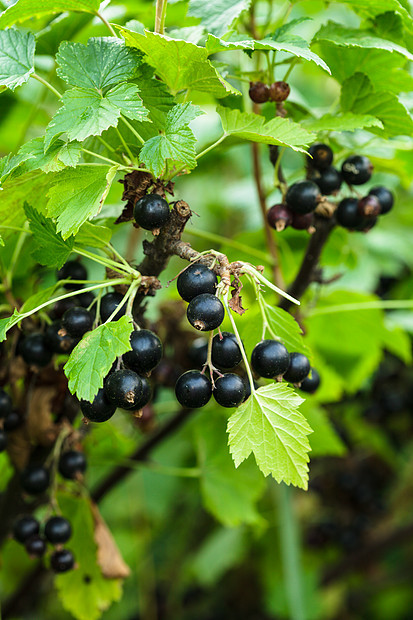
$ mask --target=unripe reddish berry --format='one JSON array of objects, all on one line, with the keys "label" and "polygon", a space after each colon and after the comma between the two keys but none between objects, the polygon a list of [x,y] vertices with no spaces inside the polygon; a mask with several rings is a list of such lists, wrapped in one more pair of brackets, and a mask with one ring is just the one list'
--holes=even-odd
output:
[{"label": "unripe reddish berry", "polygon": [[288,97],[290,93],[290,87],[287,82],[281,81],[276,82],[272,83],[269,89],[269,95],[271,100],[275,102],[281,102],[285,101]]},{"label": "unripe reddish berry", "polygon": [[377,197],[373,195],[368,195],[358,201],[358,211],[360,215],[367,218],[372,217],[377,217],[381,212],[381,206],[379,201]]},{"label": "unripe reddish berry", "polygon": [[299,230],[307,230],[312,227],[313,223],[313,212],[303,214],[293,213],[292,222],[291,224],[294,229]]},{"label": "unripe reddish berry", "polygon": [[270,92],[268,86],[260,82],[250,82],[249,95],[252,101],[258,104],[264,103],[268,101],[270,96]]},{"label": "unripe reddish berry", "polygon": [[287,206],[283,204],[276,204],[271,207],[267,212],[267,220],[269,225],[280,233],[283,230],[292,223],[293,214]]}]

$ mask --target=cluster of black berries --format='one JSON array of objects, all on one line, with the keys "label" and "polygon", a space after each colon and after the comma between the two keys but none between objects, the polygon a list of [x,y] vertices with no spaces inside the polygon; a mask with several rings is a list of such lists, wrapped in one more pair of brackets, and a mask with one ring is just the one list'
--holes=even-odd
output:
[{"label": "cluster of black berries", "polygon": [[0,388],[0,453],[6,449],[7,445],[7,434],[18,428],[23,423],[23,418],[18,412],[14,410],[12,400],[8,393]]},{"label": "cluster of black berries", "polygon": [[41,526],[38,520],[32,516],[23,516],[15,522],[13,530],[13,535],[16,541],[24,545],[27,552],[31,557],[40,558],[44,556],[47,550],[47,542],[55,547],[50,556],[50,566],[55,573],[61,573],[66,572],[74,568],[75,561],[73,553],[69,550],[62,547],[70,538],[72,534],[72,529],[69,521],[61,516],[53,516],[48,519],[44,525],[43,532],[41,534]]},{"label": "cluster of black berries", "polygon": [[[23,490],[30,495],[39,495],[45,492],[50,485],[50,473],[48,468],[44,465],[30,464],[22,471],[20,480]],[[78,479],[85,472],[87,465],[86,458],[82,452],[74,450],[69,450],[62,453],[59,460],[58,468],[59,472],[64,479],[71,480]]]},{"label": "cluster of black berries", "polygon": [[290,86],[285,81],[279,81],[273,82],[270,86],[258,81],[256,82],[250,82],[249,95],[253,103],[261,104],[270,100],[277,103],[281,103],[287,99],[290,93]]},{"label": "cluster of black berries", "polygon": [[263,340],[254,347],[251,357],[251,364],[252,368],[257,375],[264,378],[271,379],[284,380],[298,387],[305,392],[314,393],[320,385],[320,377],[318,372],[310,367],[310,363],[307,357],[303,353],[294,352],[290,354],[286,348],[281,342],[271,339]]},{"label": "cluster of black berries", "polygon": [[139,226],[146,230],[154,231],[158,230],[164,226],[168,220],[170,215],[170,209],[167,201],[157,194],[147,194],[138,201],[135,206],[133,215],[136,222]]}]

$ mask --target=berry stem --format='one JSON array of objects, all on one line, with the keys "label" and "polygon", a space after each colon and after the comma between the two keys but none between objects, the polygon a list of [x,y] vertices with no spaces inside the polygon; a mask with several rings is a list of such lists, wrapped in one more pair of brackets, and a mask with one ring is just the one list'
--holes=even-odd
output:
[{"label": "berry stem", "polygon": [[31,77],[35,79],[45,86],[59,98],[62,96],[60,92],[56,89],[46,80],[40,76],[36,73],[31,73]]},{"label": "berry stem", "polygon": [[282,290],[275,285],[266,278],[256,269],[251,265],[247,263],[243,263],[242,271],[261,283],[270,288],[274,291],[279,295],[283,297],[291,303],[293,304],[300,305],[300,302],[288,293]]},{"label": "berry stem", "polygon": [[251,395],[255,394],[255,389],[254,382],[251,370],[243,343],[238,331],[236,324],[228,304],[228,294],[223,298],[223,302],[230,320],[231,324],[239,346],[241,351],[242,356],[245,366],[251,390]]},{"label": "berry stem", "polygon": [[121,169],[126,168],[119,163],[121,162],[116,162],[116,161],[103,156],[97,153],[90,151],[89,150],[82,147],[82,151],[94,157],[102,160],[112,164],[113,165],[119,166]]},{"label": "berry stem", "polygon": [[[126,152],[127,153],[131,163],[136,163],[133,155],[125,140],[120,131],[118,127],[115,127],[115,130]],[[125,161],[126,160],[128,158],[124,157]]]}]

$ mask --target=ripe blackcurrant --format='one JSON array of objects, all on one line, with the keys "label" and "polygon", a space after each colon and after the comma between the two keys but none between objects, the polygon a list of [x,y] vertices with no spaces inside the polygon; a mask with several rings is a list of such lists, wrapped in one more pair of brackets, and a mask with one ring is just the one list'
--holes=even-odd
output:
[{"label": "ripe blackcurrant", "polygon": [[3,430],[8,433],[13,431],[21,426],[23,422],[23,418],[20,414],[15,411],[12,411],[5,417],[3,425]]},{"label": "ripe blackcurrant", "polygon": [[38,520],[32,516],[23,516],[14,523],[13,532],[14,539],[23,544],[28,540],[34,536],[38,535],[40,530],[40,526]]},{"label": "ripe blackcurrant", "polygon": [[47,540],[52,544],[61,544],[67,542],[70,538],[72,534],[72,529],[70,524],[68,520],[63,517],[59,516],[54,516],[49,518],[45,525],[44,533]]},{"label": "ripe blackcurrant", "polygon": [[310,371],[310,363],[308,359],[304,354],[296,352],[290,353],[290,363],[287,370],[284,375],[284,379],[290,383],[297,384],[301,383],[308,375]]},{"label": "ripe blackcurrant", "polygon": [[378,217],[371,217],[363,219],[362,223],[355,229],[359,231],[366,233],[370,231],[377,223],[378,221]]},{"label": "ripe blackcurrant", "polygon": [[308,163],[310,167],[320,170],[323,170],[327,168],[332,165],[333,159],[333,152],[331,148],[327,145],[322,143],[318,143],[313,145],[309,148],[309,153],[311,157],[308,157]]},{"label": "ripe blackcurrant", "polygon": [[215,294],[216,287],[218,283],[218,279],[214,272],[205,265],[201,264],[192,264],[179,275],[177,281],[177,289],[179,294],[185,301],[189,302],[198,295],[205,293]]},{"label": "ripe blackcurrant", "polygon": [[30,556],[35,557],[41,557],[45,554],[47,546],[45,540],[39,536],[35,536],[26,541],[25,546],[27,552]]},{"label": "ripe blackcurrant", "polygon": [[286,348],[282,343],[275,340],[263,340],[254,347],[251,357],[251,363],[252,367],[257,374],[266,378],[274,378],[283,375],[289,366],[290,358],[289,354]]},{"label": "ripe blackcurrant", "polygon": [[0,453],[4,451],[6,449],[7,445],[7,438],[6,433],[2,430],[0,430]]},{"label": "ripe blackcurrant", "polygon": [[315,170],[311,175],[311,180],[315,182],[318,186],[320,190],[323,195],[330,195],[339,190],[342,184],[342,178],[340,173],[337,169],[332,166],[330,166],[321,171]]},{"label": "ripe blackcurrant", "polygon": [[66,549],[56,550],[50,557],[51,567],[55,573],[63,573],[73,569],[75,560],[72,552]]},{"label": "ripe blackcurrant", "polygon": [[0,388],[0,418],[4,418],[6,415],[12,411],[12,401],[10,396],[4,390]]},{"label": "ripe blackcurrant", "polygon": [[270,96],[270,92],[269,87],[265,84],[261,82],[251,82],[249,89],[249,96],[252,101],[259,104],[264,103],[268,101]]},{"label": "ripe blackcurrant", "polygon": [[351,229],[355,229],[362,224],[364,217],[359,213],[358,206],[358,200],[354,198],[344,198],[339,204],[336,213],[337,222],[345,228]]},{"label": "ripe blackcurrant", "polygon": [[69,335],[75,338],[81,338],[84,334],[92,329],[93,325],[93,318],[90,312],[86,309],[82,307],[75,307],[66,311],[62,318],[62,326],[65,328]]},{"label": "ripe blackcurrant", "polygon": [[117,407],[107,400],[103,387],[98,392],[92,403],[85,400],[80,400],[80,407],[83,415],[90,421],[100,423],[109,420],[114,414]]},{"label": "ripe blackcurrant", "polygon": [[134,208],[134,217],[136,222],[143,228],[147,230],[153,230],[161,228],[168,220],[170,215],[170,211],[169,206],[166,200],[157,194],[148,194],[141,198],[136,204]]},{"label": "ripe blackcurrant", "polygon": [[292,219],[293,215],[289,208],[283,204],[278,204],[272,206],[267,212],[267,220],[269,225],[280,233],[283,230],[292,223]]},{"label": "ripe blackcurrant", "polygon": [[201,331],[209,331],[218,328],[221,324],[225,316],[225,312],[223,304],[215,295],[208,293],[203,293],[192,299],[187,308],[187,316],[188,320],[193,327]]},{"label": "ripe blackcurrant", "polygon": [[46,491],[50,482],[50,477],[49,472],[44,466],[32,465],[27,467],[22,471],[21,478],[21,486],[25,492],[31,495],[35,495],[40,494]]},{"label": "ripe blackcurrant", "polygon": [[210,400],[212,393],[212,386],[210,380],[200,372],[196,370],[190,370],[179,377],[176,383],[175,390],[175,394],[178,401],[182,406],[189,408],[199,408],[205,406]]},{"label": "ripe blackcurrant", "polygon": [[163,350],[162,343],[158,336],[153,331],[142,329],[132,332],[130,339],[132,350],[127,352],[123,356],[123,363],[129,368],[140,374],[149,372],[157,366],[161,360]]},{"label": "ripe blackcurrant", "polygon": [[138,411],[147,405],[151,399],[152,395],[152,390],[148,379],[144,377],[140,377],[142,389],[141,395],[135,402],[134,409]]},{"label": "ripe blackcurrant", "polygon": [[142,396],[142,381],[136,372],[127,369],[113,371],[107,378],[104,388],[106,397],[114,406],[126,409],[135,409]]},{"label": "ripe blackcurrant", "polygon": [[310,213],[303,214],[293,213],[292,221],[291,226],[296,230],[309,230],[312,225],[313,225],[314,221],[314,215],[311,211]]},{"label": "ripe blackcurrant", "polygon": [[230,369],[235,367],[241,362],[242,358],[241,350],[234,334],[230,332],[222,332],[221,336],[218,334],[214,336],[212,344],[212,364],[218,368],[225,369]]},{"label": "ripe blackcurrant", "polygon": [[194,365],[198,367],[202,367],[206,363],[207,359],[208,341],[204,338],[200,337],[195,339],[192,343],[189,349],[188,354],[190,360]]},{"label": "ripe blackcurrant", "polygon": [[88,291],[80,294],[77,296],[77,300],[81,307],[88,308],[92,305],[95,299],[95,297],[92,291]]},{"label": "ripe blackcurrant", "polygon": [[275,102],[281,102],[285,101],[288,97],[290,93],[290,88],[289,84],[283,81],[276,81],[270,85],[269,92],[270,99]]},{"label": "ripe blackcurrant", "polygon": [[[84,266],[80,262],[74,261],[67,261],[63,266],[57,273],[57,280],[64,280],[68,279],[75,280],[87,280],[87,272]],[[67,283],[63,286],[68,290],[76,290],[82,288],[82,284],[71,283]]]},{"label": "ripe blackcurrant", "polygon": [[360,214],[363,218],[367,218],[376,217],[381,214],[381,206],[379,201],[376,196],[372,195],[368,195],[361,199],[358,203],[358,210]]},{"label": "ripe blackcurrant", "polygon": [[288,188],[286,196],[286,201],[288,206],[293,212],[301,214],[309,213],[316,208],[320,198],[320,191],[317,185],[311,181],[302,181],[295,183]]},{"label": "ripe blackcurrant", "polygon": [[50,315],[52,319],[60,319],[66,311],[70,308],[78,306],[78,298],[72,297],[71,298],[61,299],[55,303],[51,312]]},{"label": "ripe blackcurrant", "polygon": [[62,354],[67,354],[71,352],[77,344],[77,340],[71,337],[63,327],[61,321],[54,321],[52,324],[47,326],[45,333],[45,338],[47,346],[53,353]]},{"label": "ripe blackcurrant", "polygon": [[394,198],[392,193],[386,188],[382,186],[376,186],[369,191],[369,195],[374,195],[378,200],[381,206],[381,215],[385,214],[391,210],[393,206],[394,202]]},{"label": "ripe blackcurrant", "polygon": [[33,365],[42,367],[47,365],[51,360],[53,353],[48,346],[45,336],[41,333],[35,333],[25,337],[20,346],[20,353],[24,360],[29,365]]},{"label": "ripe blackcurrant", "polygon": [[[119,293],[115,292],[111,292],[101,297],[100,311],[100,315],[102,322],[107,321],[122,301],[124,297]],[[116,321],[120,319],[125,314],[126,310],[126,306],[124,305],[118,311],[115,315],[112,320]]]},{"label": "ripe blackcurrant", "polygon": [[215,386],[213,393],[215,399],[217,403],[224,407],[238,407],[244,400],[246,392],[246,387],[242,378],[235,374],[231,373],[226,373],[215,381]]},{"label": "ripe blackcurrant", "polygon": [[59,471],[62,476],[66,479],[75,479],[78,474],[82,474],[86,471],[87,463],[86,458],[83,452],[78,451],[74,450],[70,450],[61,454],[59,461]]},{"label": "ripe blackcurrant", "polygon": [[301,383],[300,388],[303,392],[313,393],[317,390],[321,382],[319,373],[313,368],[311,370],[311,376],[307,376]]},{"label": "ripe blackcurrant", "polygon": [[342,176],[345,182],[346,182],[350,185],[360,185],[365,183],[370,180],[373,170],[373,166],[370,160],[364,156],[354,155],[349,157],[343,162],[341,170]]}]

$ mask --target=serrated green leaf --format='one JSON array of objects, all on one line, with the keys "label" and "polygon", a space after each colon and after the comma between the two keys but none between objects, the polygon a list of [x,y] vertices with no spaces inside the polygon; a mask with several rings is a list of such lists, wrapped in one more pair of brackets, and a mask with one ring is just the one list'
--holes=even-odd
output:
[{"label": "serrated green leaf", "polygon": [[375,16],[386,11],[393,11],[401,16],[406,26],[411,30],[413,27],[413,18],[402,4],[402,3],[397,0],[361,0],[356,3],[352,0],[341,0],[341,3],[345,4],[349,4],[354,11],[364,16],[370,17]]},{"label": "serrated green leaf", "polygon": [[230,27],[236,19],[240,16],[242,12],[248,9],[252,0],[210,0],[206,2],[203,0],[190,0],[188,10],[188,15],[201,19],[201,24],[205,29],[208,32],[221,37]]},{"label": "serrated green leaf", "polygon": [[268,327],[271,337],[280,339],[290,352],[300,352],[310,357],[312,356],[307,345],[305,344],[301,327],[291,314],[278,307],[269,304],[263,300],[263,306],[265,310]]},{"label": "serrated green leaf", "polygon": [[68,11],[83,12],[95,14],[100,5],[100,0],[43,0],[39,3],[38,0],[20,0],[3,12],[0,16],[0,28],[7,28],[12,25],[23,22],[34,17],[39,17],[50,14],[62,13]]},{"label": "serrated green leaf", "polygon": [[[16,179],[10,179],[6,180],[0,192],[0,216],[2,225],[20,227],[24,224],[26,218],[23,207],[24,201],[30,196],[32,203],[38,211],[43,211],[47,201],[46,194],[53,180],[53,175],[47,175],[42,172],[34,172],[23,175]],[[5,229],[2,233],[5,238],[14,233]]]},{"label": "serrated green leaf", "polygon": [[14,156],[12,156],[11,153],[0,159],[0,183],[3,183],[12,173],[16,173],[16,170],[21,167],[22,164],[28,160],[34,158],[34,154],[28,149],[26,153],[21,148],[18,153]]},{"label": "serrated green leaf", "polygon": [[21,314],[15,308],[11,317],[7,317],[0,319],[0,343],[6,339],[7,331],[19,322],[22,318]]},{"label": "serrated green leaf", "polygon": [[45,137],[39,137],[31,140],[23,145],[20,149],[16,157],[20,156],[25,159],[17,172],[12,175],[14,176],[40,169],[47,173],[52,172],[57,172],[68,166],[74,167],[77,163],[81,154],[81,146],[78,142],[66,143],[61,140],[57,140],[45,151]]},{"label": "serrated green leaf", "polygon": [[32,253],[33,258],[42,265],[60,268],[67,260],[74,246],[74,241],[73,237],[63,240],[61,235],[56,232],[56,226],[52,220],[48,219],[27,203],[25,201],[24,208],[35,243],[35,247]]},{"label": "serrated green leaf", "polygon": [[26,82],[34,71],[34,63],[35,41],[33,34],[29,33],[23,33],[14,29],[0,30],[0,86],[4,86],[12,90]]},{"label": "serrated green leaf", "polygon": [[72,394],[76,394],[79,399],[83,399],[92,402],[99,389],[103,387],[103,381],[116,358],[131,349],[130,342],[130,335],[133,330],[133,324],[131,318],[124,316],[117,321],[113,321],[101,325],[86,335],[82,339],[72,352],[64,367],[64,371],[69,381],[69,389]]},{"label": "serrated green leaf", "polygon": [[106,94],[106,98],[111,104],[119,109],[122,114],[133,120],[136,120],[141,122],[147,120],[148,112],[143,105],[142,99],[139,95],[139,89],[137,85],[124,83],[118,85],[111,89]]},{"label": "serrated green leaf", "polygon": [[383,125],[381,121],[373,116],[369,115],[354,114],[351,112],[347,112],[339,115],[327,114],[317,119],[310,119],[302,121],[301,125],[310,130],[315,132],[324,131],[354,131],[361,128],[368,127],[376,127],[383,128]]},{"label": "serrated green leaf", "polygon": [[252,394],[250,398],[229,417],[227,430],[229,434],[229,442],[230,450],[237,468],[253,452],[257,464],[265,476],[271,474],[277,481],[307,489],[308,483],[308,466],[310,446],[307,436],[312,432],[310,427],[298,408],[303,401],[290,387],[281,383],[274,383],[260,388]]},{"label": "serrated green leaf", "polygon": [[84,245],[92,247],[99,248],[107,246],[110,241],[112,234],[111,229],[105,226],[93,224],[90,222],[85,222],[79,230],[76,236],[76,244]]},{"label": "serrated green leaf", "polygon": [[57,232],[61,233],[64,240],[76,234],[83,223],[94,216],[100,211],[117,171],[117,166],[85,167],[78,169],[66,169],[54,176],[53,183],[47,194],[49,200],[47,204],[47,213],[49,217],[57,220]]}]

